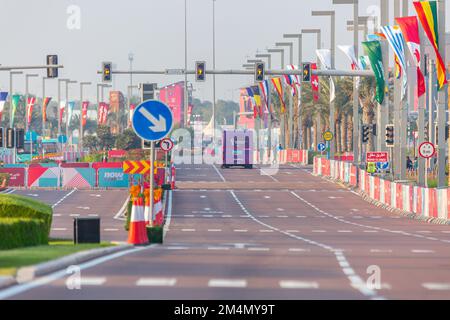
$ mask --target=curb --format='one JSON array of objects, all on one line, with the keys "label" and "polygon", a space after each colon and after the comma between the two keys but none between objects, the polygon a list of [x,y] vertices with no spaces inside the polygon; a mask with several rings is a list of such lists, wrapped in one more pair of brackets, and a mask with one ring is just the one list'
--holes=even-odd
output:
[{"label": "curb", "polygon": [[18,269],[15,277],[0,277],[0,290],[10,286],[27,282],[29,282],[37,278],[68,267],[72,265],[76,265],[98,258],[133,248],[135,247],[131,245],[122,245],[114,247],[101,248],[80,252],[54,260],[31,266],[23,267]]},{"label": "curb", "polygon": [[315,176],[334,183],[340,186],[348,189],[353,191],[359,195],[363,200],[378,207],[380,207],[394,214],[402,216],[410,219],[428,223],[433,224],[446,225],[450,225],[450,220],[439,218],[429,217],[417,215],[416,214],[392,207],[377,200],[373,199],[366,193],[339,180],[336,180],[331,178],[312,174]]}]

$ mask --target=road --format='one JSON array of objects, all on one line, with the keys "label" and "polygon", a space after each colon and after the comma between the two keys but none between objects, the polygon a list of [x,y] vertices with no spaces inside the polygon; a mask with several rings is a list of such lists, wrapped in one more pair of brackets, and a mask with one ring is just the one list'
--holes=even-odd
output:
[{"label": "road", "polygon": [[338,185],[311,175],[311,167],[282,166],[274,176],[266,175],[269,170],[222,169],[211,165],[182,165],[177,172],[178,189],[172,193],[170,223],[165,244],[146,247],[139,247],[127,253],[82,265],[82,290],[69,290],[66,286],[66,273],[62,271],[38,282],[27,284],[0,292],[0,298],[15,299],[231,299],[238,300],[263,299],[450,299],[450,227],[428,224],[395,215],[363,200],[356,194]]},{"label": "road", "polygon": [[128,197],[128,192],[125,190],[69,190],[65,191],[61,190],[11,190],[13,194],[21,195],[42,201],[53,207],[54,212],[50,237],[54,239],[73,239],[73,220],[77,217],[99,217],[101,220],[101,241],[108,241],[123,242],[127,240],[127,234],[124,228],[124,221],[120,217],[116,217]]}]

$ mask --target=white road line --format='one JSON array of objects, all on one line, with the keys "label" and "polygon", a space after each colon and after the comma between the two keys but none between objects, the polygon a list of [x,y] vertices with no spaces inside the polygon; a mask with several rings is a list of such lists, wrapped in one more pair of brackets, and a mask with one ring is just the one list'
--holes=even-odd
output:
[{"label": "white road line", "polygon": [[229,215],[222,215],[223,218],[230,218],[233,216]]},{"label": "white road line", "polygon": [[276,217],[281,218],[288,218],[288,216],[284,215],[279,215]]},{"label": "white road line", "polygon": [[53,214],[53,217],[60,217],[63,215],[61,214]]},{"label": "white road line", "polygon": [[313,230],[310,232],[317,233],[325,233],[328,231],[324,230]]},{"label": "white road line", "polygon": [[264,196],[265,199],[271,199],[271,197],[269,196]]},{"label": "white road line", "polygon": [[294,281],[296,280],[283,280],[279,282],[279,286],[284,289],[317,289],[319,288],[319,284],[316,282]]},{"label": "white road line", "polygon": [[288,251],[291,252],[308,252],[312,251],[310,249],[296,248],[289,248]]},{"label": "white road line", "polygon": [[245,229],[244,229],[235,229],[234,232],[244,233],[249,231]]},{"label": "white road line", "polygon": [[433,232],[429,231],[417,231],[418,233],[425,234],[430,234]]},{"label": "white road line", "polygon": [[306,216],[296,216],[296,218],[306,218]]},{"label": "white road line", "polygon": [[259,218],[269,218],[269,216],[265,215],[260,215]]},{"label": "white road line", "polygon": [[75,192],[78,190],[76,188],[74,189],[68,193],[54,204],[52,205],[52,209],[56,207],[67,198]]},{"label": "white road line", "polygon": [[108,228],[103,230],[106,232],[116,232],[120,230],[116,228],[115,228]]},{"label": "white road line", "polygon": [[78,217],[81,215],[79,214],[71,214],[68,216],[73,217]]},{"label": "white road line", "polygon": [[362,232],[367,233],[378,233],[378,231],[376,230],[365,230]]},{"label": "white road line", "polygon": [[450,233],[450,231],[441,231],[442,233],[446,233],[446,234]]},{"label": "white road line", "polygon": [[52,228],[52,231],[67,231],[67,228]]},{"label": "white road line", "polygon": [[182,215],[185,217],[189,218],[193,218],[196,216],[194,215]]},{"label": "white road line", "polygon": [[433,250],[426,250],[418,249],[414,249],[410,251],[413,253],[435,253],[435,251]]},{"label": "white road line", "polygon": [[247,287],[247,281],[242,279],[237,280],[231,279],[210,279],[208,283],[208,287],[215,287],[234,288],[243,288]]},{"label": "white road line", "polygon": [[394,251],[390,249],[371,249],[370,252],[373,253],[391,253]]},{"label": "white road line", "polygon": [[99,286],[103,285],[106,281],[106,278],[104,277],[89,277],[81,276],[80,281],[81,286]]},{"label": "white road line", "polygon": [[127,209],[128,204],[130,200],[130,196],[128,196],[121,208],[119,210],[113,218],[113,219],[118,220],[124,221],[125,219],[125,213]]},{"label": "white road line", "polygon": [[208,232],[220,232],[223,230],[221,229],[208,229]]},{"label": "white road line", "polygon": [[280,212],[286,211],[282,208],[277,208],[276,210]]},{"label": "white road line", "polygon": [[136,286],[150,286],[154,287],[154,286],[158,287],[162,287],[175,286],[177,279],[173,278],[141,278],[136,282]]},{"label": "white road line", "polygon": [[259,232],[264,233],[271,233],[275,231],[271,230],[259,230]]},{"label": "white road line", "polygon": [[181,229],[182,232],[194,232],[197,230],[195,229]]},{"label": "white road line", "polygon": [[338,233],[351,233],[354,231],[348,230],[338,230]]},{"label": "white road line", "polygon": [[174,246],[168,246],[170,247],[165,247],[165,249],[170,250],[188,250],[189,248],[190,247]]},{"label": "white road line", "polygon": [[208,247],[207,250],[213,250],[213,251],[217,250],[221,251],[219,250],[226,250],[224,251],[231,249],[228,247],[218,247],[210,246],[212,247]]},{"label": "white road line", "polygon": [[286,230],[286,232],[291,233],[297,233],[300,231],[298,230]]},{"label": "white road line", "polygon": [[224,177],[216,167],[217,166],[213,165],[212,166],[215,170],[218,175],[219,175],[223,182],[226,182],[226,179]]},{"label": "white road line", "polygon": [[248,251],[266,251],[264,252],[270,251],[270,248],[262,248],[254,247],[250,247],[249,249],[248,247]]},{"label": "white road line", "polygon": [[422,286],[427,289],[429,290],[444,291],[449,291],[450,289],[450,283],[423,283]]}]

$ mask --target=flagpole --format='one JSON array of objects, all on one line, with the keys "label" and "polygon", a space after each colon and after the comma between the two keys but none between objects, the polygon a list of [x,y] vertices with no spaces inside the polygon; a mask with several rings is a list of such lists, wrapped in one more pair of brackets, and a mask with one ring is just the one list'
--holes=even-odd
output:
[{"label": "flagpole", "polygon": [[[409,59],[409,50],[404,50],[405,64],[405,69],[402,76],[408,78],[408,82],[409,82],[407,90],[408,90],[407,94],[403,99],[401,106],[400,113],[401,143],[400,147],[401,161],[401,178],[402,180],[406,179],[407,168],[406,164],[406,160],[408,153],[408,137],[407,133],[408,121],[409,110],[414,106],[414,90],[412,86],[411,76],[410,68],[408,68],[407,63]],[[402,3],[402,16],[408,16],[408,1],[404,0]],[[409,103],[407,102],[409,96]]]}]

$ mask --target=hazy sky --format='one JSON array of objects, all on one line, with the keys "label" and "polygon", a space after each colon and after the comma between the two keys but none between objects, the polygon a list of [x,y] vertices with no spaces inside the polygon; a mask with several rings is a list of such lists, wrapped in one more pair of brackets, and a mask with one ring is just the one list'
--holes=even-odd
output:
[{"label": "hazy sky", "polygon": [[[44,64],[46,54],[57,54],[65,68],[59,72],[61,76],[80,81],[90,81],[96,84],[101,80],[96,73],[105,59],[116,63],[118,69],[125,70],[129,69],[128,52],[134,53],[134,69],[160,69],[184,67],[184,0],[70,0],[0,0],[2,40],[0,65],[21,65]],[[257,50],[262,51],[282,40],[283,33],[297,33],[303,28],[323,28],[322,42],[325,48],[329,48],[329,17],[310,17],[310,10],[331,10],[331,0],[216,0],[216,69],[240,69],[247,58],[253,58]],[[205,60],[208,68],[212,66],[212,0],[188,0],[188,69],[193,69],[196,60]],[[238,99],[238,88],[252,83],[253,76],[217,76],[217,99]],[[337,17],[337,44],[352,44],[352,34],[345,29],[346,20],[352,19],[351,5],[335,5]],[[184,79],[176,76],[134,76],[134,82],[157,82],[160,86]],[[194,83],[194,96],[201,99],[212,99],[212,76],[204,84]],[[315,37],[307,34],[304,38],[304,60],[314,60]],[[378,0],[360,0],[360,15],[370,15],[377,12]],[[114,87],[125,92],[129,82],[129,76],[115,76]],[[9,72],[0,72],[0,88],[9,92]],[[30,93],[41,95],[41,80],[30,79]],[[349,68],[347,60],[341,52],[337,51],[336,64],[338,68]],[[56,97],[57,82],[53,80],[47,83],[48,95]],[[15,76],[15,88],[23,92],[25,80],[23,76]],[[84,89],[91,100],[95,101],[96,85]],[[79,85],[72,85],[70,93],[72,99],[79,97]],[[279,54],[274,54],[273,66],[280,67]],[[450,21],[446,23],[449,31]],[[448,4],[447,17],[450,13]],[[38,71],[42,76],[45,71]],[[79,8],[79,21],[77,14]]]}]

